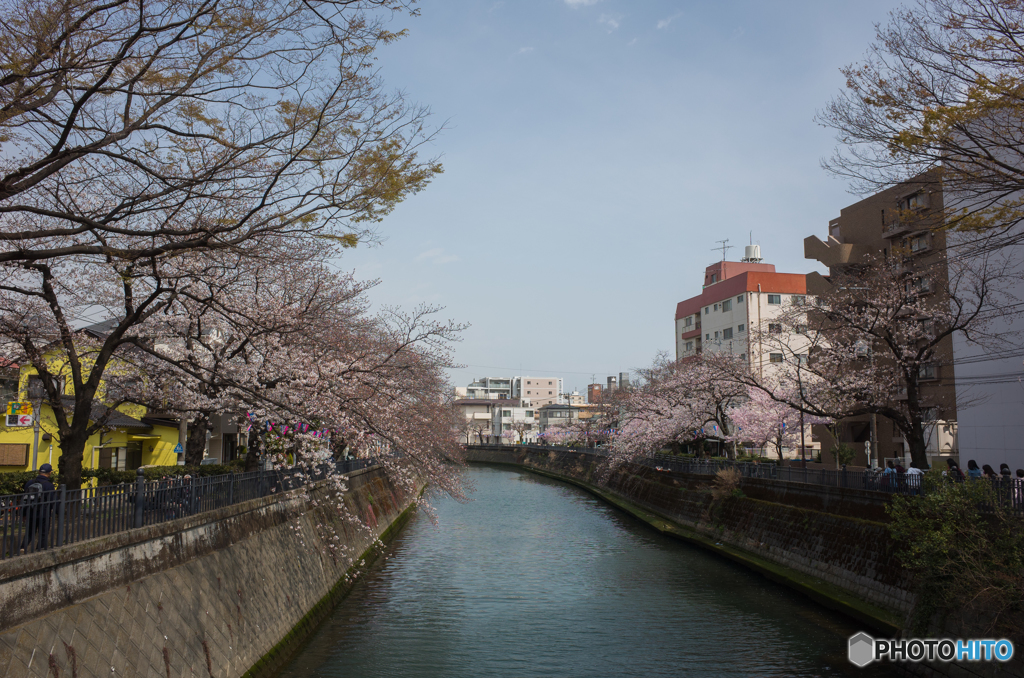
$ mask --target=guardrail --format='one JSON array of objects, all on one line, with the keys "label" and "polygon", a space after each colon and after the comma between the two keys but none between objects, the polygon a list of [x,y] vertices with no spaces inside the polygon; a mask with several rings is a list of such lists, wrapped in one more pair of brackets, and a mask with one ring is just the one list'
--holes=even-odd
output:
[{"label": "guardrail", "polygon": [[36,498],[28,494],[0,495],[0,560],[16,556],[201,513],[299,487],[306,483],[324,478],[333,473],[344,474],[373,465],[370,460],[357,459],[321,465],[307,469],[266,470],[186,479],[178,477],[152,481],[145,481],[140,468],[135,482],[70,490],[61,485],[52,492],[44,492]]}]

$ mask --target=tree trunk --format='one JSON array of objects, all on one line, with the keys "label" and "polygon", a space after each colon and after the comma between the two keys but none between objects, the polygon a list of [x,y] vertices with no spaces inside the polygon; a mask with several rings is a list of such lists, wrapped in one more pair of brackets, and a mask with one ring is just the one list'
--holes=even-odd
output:
[{"label": "tree trunk", "polygon": [[200,465],[205,455],[207,440],[208,425],[210,417],[210,412],[200,412],[190,422],[188,428],[188,433],[185,450],[185,464],[188,466],[196,466]]},{"label": "tree trunk", "polygon": [[57,468],[60,483],[66,486],[68,490],[76,490],[81,488],[82,482],[83,460],[87,437],[83,432],[73,432],[60,437],[60,454],[57,464]]},{"label": "tree trunk", "polygon": [[258,471],[259,467],[259,458],[263,447],[261,434],[254,429],[250,434],[247,449],[247,453],[245,459],[244,472]]},{"label": "tree trunk", "polygon": [[907,440],[910,450],[912,463],[920,470],[925,471],[929,469],[926,450],[926,443],[922,425],[918,423],[913,426],[913,430],[906,435]]}]

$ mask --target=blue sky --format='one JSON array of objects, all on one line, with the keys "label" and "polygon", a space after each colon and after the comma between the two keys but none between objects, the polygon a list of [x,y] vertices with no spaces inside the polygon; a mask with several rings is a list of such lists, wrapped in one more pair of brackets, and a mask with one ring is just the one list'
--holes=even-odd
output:
[{"label": "blue sky", "polygon": [[467,368],[452,371],[453,385],[465,385],[473,376],[525,374],[564,376],[566,388],[583,390],[590,379],[647,365],[659,350],[673,351],[675,302],[699,293],[705,267],[718,259],[715,240],[730,239],[729,259],[737,261],[752,232],[766,260],[783,272],[810,272],[816,266],[803,259],[802,238],[813,233],[824,237],[828,220],[857,198],[818,165],[835,145],[831,132],[816,125],[812,117],[844,83],[839,67],[860,59],[896,2],[883,0],[783,2],[696,2],[601,0],[426,0],[420,17],[395,20],[410,36],[380,51],[379,62],[386,85],[433,109],[432,122],[445,127],[425,152],[440,155],[446,172],[420,194],[403,203],[380,225],[383,245],[356,249],[338,263],[361,277],[383,279],[370,296],[374,303],[410,307],[423,302],[446,306],[443,316],[471,324],[454,354]]}]

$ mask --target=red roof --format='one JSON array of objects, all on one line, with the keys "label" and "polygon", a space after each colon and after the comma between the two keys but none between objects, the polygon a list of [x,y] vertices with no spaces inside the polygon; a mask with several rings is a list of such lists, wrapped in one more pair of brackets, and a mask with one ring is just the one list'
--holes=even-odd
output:
[{"label": "red roof", "polygon": [[701,294],[678,303],[675,316],[676,320],[699,312],[701,308],[747,292],[757,292],[759,284],[761,293],[806,294],[806,274],[798,274],[750,271],[746,271],[706,287]]}]

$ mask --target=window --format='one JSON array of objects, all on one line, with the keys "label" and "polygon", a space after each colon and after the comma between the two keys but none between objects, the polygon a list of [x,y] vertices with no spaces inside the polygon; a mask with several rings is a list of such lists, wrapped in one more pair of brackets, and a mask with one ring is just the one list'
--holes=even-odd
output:
[{"label": "window", "polygon": [[924,380],[931,380],[937,378],[937,365],[930,363],[919,365],[919,379]]},{"label": "window", "polygon": [[770,353],[769,356],[770,363],[783,363],[783,353]]},{"label": "window", "polygon": [[711,338],[710,334],[708,333],[706,333],[706,340],[708,340],[708,342]]},{"label": "window", "polygon": [[503,417],[511,417],[513,413],[509,410],[502,410],[501,415]]},{"label": "window", "polygon": [[723,330],[722,335],[723,339],[732,339],[733,335],[733,331],[732,328],[727,328]]},{"label": "window", "polygon": [[722,311],[731,311],[732,309],[732,299],[726,299],[726,300],[722,302]]},{"label": "window", "polygon": [[687,327],[691,327],[693,324],[693,317],[691,316],[687,316],[684,321],[684,326]]},{"label": "window", "polygon": [[528,418],[533,418],[534,415],[533,410],[525,410],[525,416]]},{"label": "window", "polygon": [[934,407],[927,407],[922,409],[922,417],[923,421],[937,421],[939,418],[939,413],[938,408],[933,406]]},{"label": "window", "polygon": [[739,324],[737,328],[737,332],[739,333],[743,333],[745,330],[745,324]]},{"label": "window", "polygon": [[688,341],[685,346],[685,350],[689,351],[693,349],[693,343],[692,341]]},{"label": "window", "polygon": [[715,331],[714,336],[715,339],[718,340],[720,336],[720,332],[719,331]]},{"label": "window", "polygon": [[771,334],[781,334],[782,330],[782,325],[779,323],[768,323],[768,332]]},{"label": "window", "polygon": [[745,353],[741,354],[740,355],[739,357],[741,361],[746,359],[746,357]]},{"label": "window", "polygon": [[791,298],[792,305],[799,306],[803,306],[805,303],[805,297],[801,295],[793,295]]},{"label": "window", "polygon": [[709,281],[711,285],[712,284],[716,282],[717,275],[715,274],[711,274]]},{"label": "window", "polygon": [[807,365],[807,354],[796,354],[793,358],[794,364],[799,365]]},{"label": "window", "polygon": [[527,385],[530,385],[531,383],[531,381],[527,381]]},{"label": "window", "polygon": [[716,312],[719,310],[719,304],[717,303],[713,305]]},{"label": "window", "polygon": [[773,305],[781,305],[781,295],[777,294],[768,294],[768,304]]},{"label": "window", "polygon": [[923,193],[917,193],[901,200],[898,205],[899,209],[904,210],[920,209],[927,206],[927,196]]},{"label": "window", "polygon": [[511,429],[511,424],[505,423],[507,424],[503,424],[503,430],[508,431],[512,430]]},{"label": "window", "polygon": [[806,335],[808,332],[808,325],[801,324],[796,326],[796,333],[802,335]]},{"label": "window", "polygon": [[743,295],[738,295],[736,298],[736,302],[738,303],[742,303],[743,301]]},{"label": "window", "polygon": [[548,395],[552,395],[552,393],[554,392],[550,391],[549,390]]},{"label": "window", "polygon": [[532,392],[528,390],[527,393],[527,395],[530,395],[531,393]]},{"label": "window", "polygon": [[549,381],[548,384],[550,386],[554,383],[551,381]]},{"label": "window", "polygon": [[929,238],[926,234],[909,239],[908,245],[908,249],[914,253],[923,251],[929,248]]},{"label": "window", "polygon": [[705,315],[709,314],[710,310],[710,307],[705,307],[704,309],[704,313]]}]

